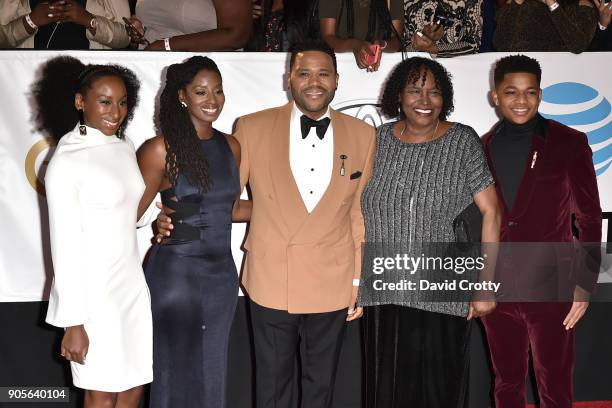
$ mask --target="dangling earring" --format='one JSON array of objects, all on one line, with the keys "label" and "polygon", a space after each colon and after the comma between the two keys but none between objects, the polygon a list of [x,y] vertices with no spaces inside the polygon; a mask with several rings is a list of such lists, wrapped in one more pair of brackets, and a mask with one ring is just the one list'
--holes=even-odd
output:
[{"label": "dangling earring", "polygon": [[180,103],[183,108],[187,108],[188,104],[187,106],[186,102],[182,101],[180,101]]},{"label": "dangling earring", "polygon": [[85,136],[87,133],[86,126],[84,122],[84,117],[82,108],[78,110],[79,118],[79,131],[80,135]]}]

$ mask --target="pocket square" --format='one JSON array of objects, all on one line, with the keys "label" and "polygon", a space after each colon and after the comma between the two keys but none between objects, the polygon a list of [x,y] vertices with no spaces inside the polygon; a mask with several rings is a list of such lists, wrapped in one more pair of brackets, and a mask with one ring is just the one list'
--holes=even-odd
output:
[{"label": "pocket square", "polygon": [[357,171],[353,173],[350,176],[350,180],[353,180],[358,178],[361,177],[362,173],[363,172]]}]

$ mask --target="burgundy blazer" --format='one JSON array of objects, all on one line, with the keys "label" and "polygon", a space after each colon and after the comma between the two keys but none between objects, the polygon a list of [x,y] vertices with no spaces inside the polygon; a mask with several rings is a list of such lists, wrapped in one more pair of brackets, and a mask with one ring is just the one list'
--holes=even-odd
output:
[{"label": "burgundy blazer", "polygon": [[[533,139],[513,208],[509,210],[497,177],[489,148],[492,138],[499,134],[504,124],[503,120],[482,138],[489,165],[496,182],[496,189],[502,209],[502,221],[500,235],[500,242],[573,242],[572,223],[572,214],[575,214],[579,240],[585,243],[601,242],[602,219],[597,182],[590,149],[586,135],[560,123],[540,117],[540,122]],[[542,247],[535,245],[532,254],[522,252],[519,261],[514,255],[511,265],[518,261],[519,270],[515,267],[498,269],[499,279],[505,281],[505,272],[509,272],[515,285],[516,293],[528,300],[551,299],[547,290],[559,291],[558,299],[571,300],[576,284],[590,292],[594,289],[599,268],[599,244],[585,246],[591,254],[581,261],[574,255],[556,257],[556,266],[551,269],[541,268],[535,258],[542,259]],[[542,283],[554,276],[552,285]],[[528,293],[535,288],[535,294]],[[564,248],[571,251],[571,247]]]},{"label": "burgundy blazer", "polygon": [[592,153],[585,134],[555,121],[541,118],[540,132],[533,137],[523,177],[512,210],[508,210],[489,150],[489,145],[493,137],[504,127],[502,121],[482,138],[490,167],[496,182],[496,189],[502,208],[502,221],[500,241],[505,242],[572,242],[571,214],[575,213],[580,242],[601,242],[602,216],[596,177],[592,159]]}]

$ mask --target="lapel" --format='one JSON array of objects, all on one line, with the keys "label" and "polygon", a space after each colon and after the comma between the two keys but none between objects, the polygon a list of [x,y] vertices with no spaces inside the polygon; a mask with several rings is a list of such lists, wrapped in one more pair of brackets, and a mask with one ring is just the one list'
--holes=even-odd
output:
[{"label": "lapel", "polygon": [[[273,128],[269,145],[270,151],[270,172],[280,214],[287,228],[287,234],[290,241],[297,235],[313,236],[308,232],[316,232],[324,225],[329,225],[332,221],[338,207],[342,205],[347,189],[350,185],[350,175],[356,170],[364,171],[358,165],[358,158],[355,150],[352,146],[346,125],[340,114],[334,110],[330,111],[332,129],[334,137],[332,163],[332,172],[329,184],[317,205],[309,215],[300,194],[291,170],[289,155],[290,120],[293,107],[293,101],[281,107]],[[343,154],[347,156],[344,162],[345,171],[344,176],[340,176],[341,160],[339,156]]]},{"label": "lapel", "polygon": [[277,202],[283,219],[287,227],[288,238],[292,237],[309,215],[303,202],[291,170],[289,154],[290,120],[293,106],[293,102],[290,102],[281,108],[278,115],[271,133],[269,158],[270,173]]},{"label": "lapel", "polygon": [[[543,124],[544,119],[540,117],[540,123],[533,136],[531,146],[528,154],[520,184],[518,189],[513,208],[509,210],[501,187],[496,189],[504,211],[510,218],[517,218],[523,215],[530,206],[531,201],[537,182],[538,177],[542,168],[542,161],[545,155],[546,139],[546,128]],[[489,161],[489,165],[492,173],[495,180],[499,181],[489,148],[492,139],[498,135],[503,127],[503,121],[491,132],[491,136],[485,140],[485,147]]]},{"label": "lapel", "polygon": [[[544,131],[536,131],[533,136],[530,150],[525,164],[525,168],[517,194],[514,205],[510,213],[512,217],[521,217],[530,207],[531,201],[537,184],[537,180],[541,170],[544,166],[542,164],[546,154],[545,149],[546,141]],[[538,126],[538,130],[544,127]]]}]

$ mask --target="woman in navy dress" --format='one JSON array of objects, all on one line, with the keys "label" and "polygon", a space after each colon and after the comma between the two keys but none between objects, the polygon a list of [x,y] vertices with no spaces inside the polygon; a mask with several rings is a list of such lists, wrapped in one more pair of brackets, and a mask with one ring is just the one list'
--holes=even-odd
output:
[{"label": "woman in navy dress", "polygon": [[239,200],[240,188],[239,179],[240,146],[237,140],[214,129],[211,124],[219,117],[225,101],[220,71],[210,58],[198,56],[168,67],[166,82],[160,100],[160,135],[146,141],[138,151],[138,160],[146,185],[141,207],[146,208],[157,193],[161,192],[163,204],[173,211],[171,218],[175,226],[171,238],[167,238],[153,248],[145,273],[150,290],[153,316],[154,381],[151,386],[150,407],[221,408],[225,406],[225,385],[228,339],[238,296],[238,277],[231,251],[231,234],[232,220],[246,220],[251,213]]}]

